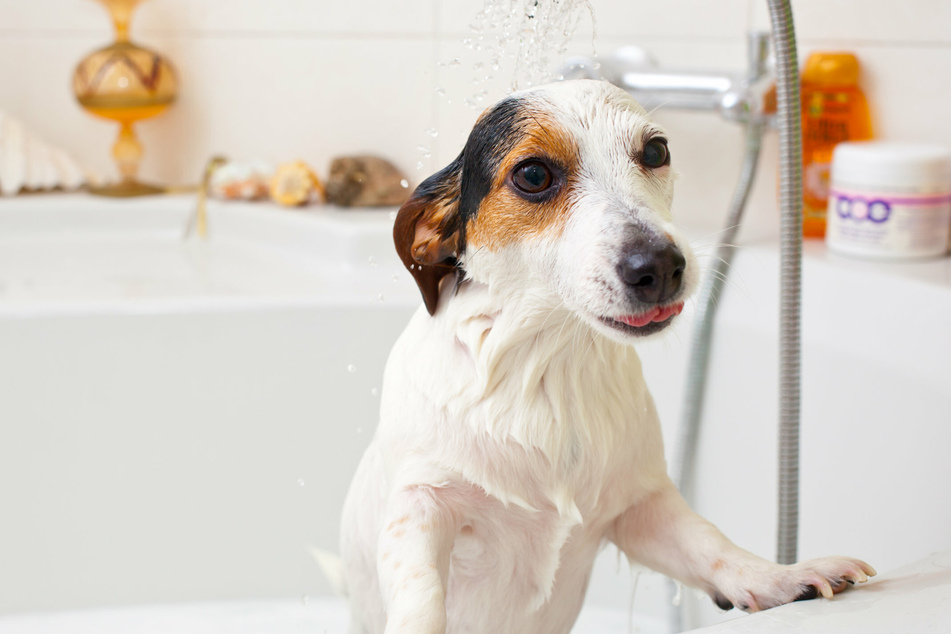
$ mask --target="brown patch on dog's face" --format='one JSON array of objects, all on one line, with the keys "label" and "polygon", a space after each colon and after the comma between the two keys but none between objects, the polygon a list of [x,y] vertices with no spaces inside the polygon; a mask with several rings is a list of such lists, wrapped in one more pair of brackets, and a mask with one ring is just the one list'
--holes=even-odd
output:
[{"label": "brown patch on dog's face", "polygon": [[466,241],[470,248],[486,248],[493,251],[518,242],[530,241],[542,235],[559,236],[564,229],[571,205],[573,179],[579,160],[579,149],[569,133],[548,113],[534,112],[526,119],[522,139],[503,159],[487,194],[466,227]]},{"label": "brown patch on dog's face", "polygon": [[459,246],[458,193],[461,164],[461,157],[420,185],[409,200],[402,206],[397,216],[393,232],[397,252],[419,287],[428,311],[433,315],[437,305],[439,284],[441,279],[455,270],[455,257]]}]

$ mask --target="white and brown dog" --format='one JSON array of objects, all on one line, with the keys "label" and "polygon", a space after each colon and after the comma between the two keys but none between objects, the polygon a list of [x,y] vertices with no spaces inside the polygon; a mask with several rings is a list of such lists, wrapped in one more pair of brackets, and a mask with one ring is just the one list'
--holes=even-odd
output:
[{"label": "white and brown dog", "polygon": [[395,345],[385,371],[379,427],[360,464],[345,504],[341,546],[355,634],[428,634],[445,633],[552,634],[569,632],[580,609],[595,555],[610,540],[631,559],[706,591],[721,606],[754,611],[821,594],[826,597],[875,573],[865,562],[836,556],[783,567],[743,551],[690,509],[667,476],[659,422],[632,343],[666,328],[676,318],[699,278],[695,257],[671,220],[673,177],[665,134],[626,93],[604,82],[576,80],[514,94],[487,110],[478,120],[460,157],[424,182],[398,213],[394,233],[398,253],[420,287],[425,303]]}]

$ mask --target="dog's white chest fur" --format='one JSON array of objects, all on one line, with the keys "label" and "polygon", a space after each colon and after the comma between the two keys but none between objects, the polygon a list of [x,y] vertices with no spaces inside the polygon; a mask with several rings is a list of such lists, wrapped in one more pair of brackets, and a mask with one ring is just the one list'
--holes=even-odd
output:
[{"label": "dog's white chest fur", "polygon": [[[379,431],[358,472],[346,510],[345,525],[361,526],[374,536],[385,530],[386,491],[406,482],[440,489],[458,499],[459,529],[453,544],[447,582],[449,622],[467,623],[473,632],[566,632],[579,610],[594,557],[612,521],[664,472],[659,428],[635,351],[592,331],[568,312],[554,307],[508,305],[503,309],[483,285],[464,284],[435,318],[420,310],[397,342],[385,372]],[[350,544],[350,548],[365,548],[366,582],[372,584],[380,554],[372,544]]]}]

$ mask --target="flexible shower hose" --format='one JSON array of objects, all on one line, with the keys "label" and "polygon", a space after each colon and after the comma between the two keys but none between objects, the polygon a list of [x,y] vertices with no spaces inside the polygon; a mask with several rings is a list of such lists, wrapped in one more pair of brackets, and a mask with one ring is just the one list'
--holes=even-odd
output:
[{"label": "flexible shower hose", "polygon": [[[773,37],[777,61],[777,125],[780,137],[780,275],[779,468],[777,562],[784,564],[794,563],[797,557],[800,394],[800,319],[802,238],[801,233],[801,130],[797,56],[791,10],[788,0],[768,0],[773,24]],[[735,190],[721,244],[698,296],[698,312],[695,320],[680,437],[670,468],[671,478],[682,492],[688,487],[695,454],[706,381],[713,323],[717,304],[734,251],[733,247],[759,158],[763,126],[761,122],[751,121],[746,125],[746,152],[739,182]]]},{"label": "flexible shower hose", "polygon": [[721,241],[698,294],[697,311],[694,321],[683,412],[679,438],[675,448],[670,467],[671,479],[686,497],[686,489],[690,485],[695,458],[709,362],[712,332],[718,300],[729,272],[731,261],[736,249],[734,245],[759,161],[764,125],[763,121],[750,121],[745,126],[745,140],[746,150],[739,180],[733,194],[725,227],[720,236]]},{"label": "flexible shower hose", "polygon": [[[776,57],[777,115],[776,119],[780,140],[780,330],[778,488],[777,563],[792,564],[797,560],[799,499],[800,349],[802,222],[801,211],[802,191],[801,168],[802,147],[798,59],[790,0],[767,0],[771,19],[772,35]],[[746,128],[746,154],[739,182],[735,190],[722,242],[700,292],[693,336],[680,438],[671,465],[671,478],[682,492],[688,486],[694,461],[706,382],[713,323],[717,304],[734,251],[732,247],[752,183],[760,152],[763,124],[751,121]],[[682,632],[682,611],[676,606],[671,613],[671,631]]]},{"label": "flexible shower hose", "polygon": [[[687,497],[686,489],[690,482],[695,458],[709,362],[712,333],[718,300],[726,279],[735,249],[734,243],[754,180],[760,154],[765,123],[757,120],[747,122],[745,126],[745,155],[739,179],[734,191],[725,228],[721,235],[721,241],[698,295],[698,307],[693,328],[684,405],[679,438],[675,448],[670,467],[671,478],[680,491]],[[670,629],[674,634],[683,631],[682,614],[676,598],[680,590],[671,580],[668,592],[673,606],[670,615]]]},{"label": "flexible shower hose", "polygon": [[780,390],[777,562],[781,564],[793,564],[797,557],[799,494],[800,368],[801,263],[802,249],[802,146],[798,60],[794,26],[790,0],[768,0],[777,64],[777,120],[780,142],[780,203],[781,219],[780,240],[781,244],[780,263]]}]

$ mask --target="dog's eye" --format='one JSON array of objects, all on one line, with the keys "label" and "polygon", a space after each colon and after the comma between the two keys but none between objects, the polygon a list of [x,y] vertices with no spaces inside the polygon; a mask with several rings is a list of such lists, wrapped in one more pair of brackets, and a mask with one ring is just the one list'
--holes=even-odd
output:
[{"label": "dog's eye", "polygon": [[668,149],[666,140],[659,138],[654,138],[647,142],[642,153],[641,162],[643,166],[650,169],[654,169],[670,164],[670,154]]},{"label": "dog's eye", "polygon": [[517,167],[513,174],[512,179],[515,186],[520,190],[526,193],[533,194],[540,193],[552,185],[552,174],[548,167],[540,161],[529,161]]}]

